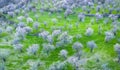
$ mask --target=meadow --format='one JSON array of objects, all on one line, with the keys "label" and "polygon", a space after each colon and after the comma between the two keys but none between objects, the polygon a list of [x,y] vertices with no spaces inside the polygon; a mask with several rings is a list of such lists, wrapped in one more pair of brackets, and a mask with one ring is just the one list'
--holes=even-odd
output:
[{"label": "meadow", "polygon": [[[98,17],[94,16],[87,16],[81,17],[81,22],[79,19],[78,13],[85,12],[83,13],[87,14],[87,12],[83,11],[81,7],[73,8],[72,11],[76,13],[69,14],[65,19],[65,13],[64,15],[65,9],[60,12],[52,12],[40,10],[38,9],[42,7],[38,4],[35,11],[33,10],[29,10],[26,12],[22,9],[20,9],[20,12],[16,15],[11,17],[11,15],[5,15],[8,19],[14,22],[13,24],[6,24],[9,22],[2,22],[1,20],[0,29],[0,70],[120,70],[120,20],[119,18],[115,19],[113,18],[115,18],[114,14],[120,14],[120,12],[114,11],[112,13],[113,17],[104,17],[96,19]],[[91,10],[90,14],[95,14],[97,13],[95,9]],[[104,10],[104,13],[108,13],[109,10]],[[98,12],[102,15],[102,10]],[[36,4],[31,4],[34,5]]]}]

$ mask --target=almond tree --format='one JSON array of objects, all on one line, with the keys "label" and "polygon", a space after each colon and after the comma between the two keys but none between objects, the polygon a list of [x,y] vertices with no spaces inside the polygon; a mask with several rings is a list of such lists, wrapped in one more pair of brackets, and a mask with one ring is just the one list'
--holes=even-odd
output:
[{"label": "almond tree", "polygon": [[59,55],[65,59],[67,58],[68,51],[67,53],[67,51],[63,49],[63,50],[60,51]]},{"label": "almond tree", "polygon": [[87,45],[90,49],[91,52],[93,52],[93,49],[97,47],[96,43],[93,41],[89,41],[88,40]]},{"label": "almond tree", "polygon": [[81,43],[77,42],[75,42],[72,47],[76,52],[78,57],[78,59],[79,61],[82,54],[82,50],[83,46]]},{"label": "almond tree", "polygon": [[120,62],[120,43],[119,45],[118,43],[114,45],[114,50],[117,52],[118,56],[118,62]]},{"label": "almond tree", "polygon": [[37,52],[39,48],[39,45],[37,44],[32,44],[32,46],[29,46],[27,49],[28,56],[29,55],[33,55],[31,54],[36,55]]}]

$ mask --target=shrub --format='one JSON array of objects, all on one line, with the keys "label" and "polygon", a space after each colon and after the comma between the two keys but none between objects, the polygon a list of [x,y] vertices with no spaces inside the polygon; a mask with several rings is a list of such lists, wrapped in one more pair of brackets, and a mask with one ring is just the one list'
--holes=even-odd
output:
[{"label": "shrub", "polygon": [[96,43],[93,41],[89,41],[88,40],[87,45],[90,49],[91,52],[93,52],[93,49],[97,47]]},{"label": "shrub", "polygon": [[28,55],[32,55],[33,53],[35,56],[39,48],[39,45],[37,44],[33,44],[33,45],[28,47],[27,50]]},{"label": "shrub", "polygon": [[59,55],[65,59],[67,58],[67,54],[68,54],[67,50],[64,50],[64,49],[60,51]]}]

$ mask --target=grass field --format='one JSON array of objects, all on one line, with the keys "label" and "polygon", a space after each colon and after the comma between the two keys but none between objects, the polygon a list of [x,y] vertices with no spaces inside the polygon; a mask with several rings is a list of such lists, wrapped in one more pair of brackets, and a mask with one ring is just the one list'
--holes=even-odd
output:
[{"label": "grass field", "polygon": [[[82,50],[83,50],[83,55],[82,53],[81,60],[87,59],[86,60],[88,61],[84,62],[83,60],[84,65],[79,66],[81,69],[79,70],[82,70],[82,68],[84,68],[83,70],[103,70],[102,65],[106,64],[109,69],[107,70],[120,70],[120,64],[116,61],[117,57],[117,55],[114,49],[114,45],[117,43],[120,43],[118,40],[120,37],[120,31],[118,31],[116,37],[112,40],[107,43],[104,41],[105,37],[105,32],[109,30],[114,26],[111,25],[112,23],[111,19],[108,24],[104,24],[104,20],[108,18],[104,18],[100,20],[97,22],[95,21],[94,24],[92,24],[90,23],[92,19],[96,20],[95,19],[95,17],[86,17],[84,22],[79,22],[76,14],[69,15],[69,19],[65,19],[64,16],[63,12],[59,13],[55,13],[48,15],[48,12],[44,12],[42,15],[40,12],[28,12],[29,16],[35,21],[36,21],[35,14],[36,14],[39,16],[38,21],[40,25],[38,30],[34,30],[26,36],[26,39],[20,42],[20,43],[24,45],[23,48],[23,52],[21,52],[14,50],[11,44],[6,44],[0,45],[0,49],[7,49],[11,52],[9,56],[7,58],[5,63],[4,61],[5,66],[5,70],[29,70],[30,66],[31,63],[32,65],[32,62],[37,61],[43,62],[43,65],[39,66],[38,70],[44,70],[48,69],[51,64],[58,61],[63,62],[67,60],[62,59],[59,55],[60,50],[65,49],[68,51],[68,58],[75,55],[75,52],[72,47],[73,43],[78,41],[82,43],[84,47]],[[67,31],[69,35],[73,36],[73,42],[69,44],[67,44],[61,47],[57,48],[55,48],[55,50],[51,52],[50,53],[49,55],[45,55],[42,50],[43,48],[42,44],[48,42],[37,36],[33,36],[32,34],[38,33],[42,31],[43,30],[49,31],[50,35],[52,33],[53,29],[59,29],[61,28],[63,32],[66,31]],[[36,54],[37,55],[33,55],[29,56],[27,53],[26,49],[33,44],[39,44],[39,48]],[[5,42],[4,39],[5,38],[9,40],[7,41],[10,41],[15,37],[11,35],[14,33],[10,34],[5,32],[1,34],[0,35],[0,42],[1,44]],[[93,40],[96,42],[96,43],[98,47],[94,49],[94,50],[91,54],[89,47],[88,49],[86,42]],[[88,36],[85,35],[86,29],[88,27],[90,27],[94,29],[94,31],[93,35],[88,37]],[[71,65],[68,63],[63,70],[74,70],[75,67]],[[16,22],[16,25],[19,21],[17,19],[18,16],[23,15],[22,13],[17,16],[13,17],[15,18],[7,17],[11,20]],[[58,19],[58,22],[54,25],[55,24],[51,21],[54,17]],[[98,28],[99,24],[102,28],[101,34],[98,34]],[[82,37],[80,39],[76,39],[75,37],[77,34],[81,34]],[[25,19],[22,21],[24,22],[29,26],[32,28],[33,23],[31,23],[27,24]],[[53,45],[56,45],[57,40],[55,37]],[[44,26],[43,22],[47,22],[47,24],[48,25]],[[77,9],[73,10],[79,12],[80,12],[79,8]],[[97,56],[99,58],[99,62],[96,61]],[[79,23],[78,25],[78,29],[76,26],[76,22]],[[61,16],[61,18],[57,18],[59,16]],[[96,11],[92,11],[93,13]],[[115,11],[114,14],[116,13]],[[13,27],[12,24],[11,26]],[[2,62],[1,60],[0,63]],[[33,70],[35,70],[34,68]]]}]

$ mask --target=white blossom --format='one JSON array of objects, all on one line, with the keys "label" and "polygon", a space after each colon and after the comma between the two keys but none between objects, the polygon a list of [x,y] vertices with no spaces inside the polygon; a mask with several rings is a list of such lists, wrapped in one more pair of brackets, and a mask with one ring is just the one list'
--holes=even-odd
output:
[{"label": "white blossom", "polygon": [[10,50],[8,49],[2,49],[1,47],[0,52],[0,59],[3,59],[1,60],[6,61],[6,59],[10,54]]},{"label": "white blossom", "polygon": [[43,39],[47,39],[47,37],[49,34],[49,32],[48,31],[44,31],[40,33],[39,32],[39,37],[42,37]]},{"label": "white blossom", "polygon": [[15,13],[13,12],[8,12],[8,15],[11,17],[15,17]]},{"label": "white blossom", "polygon": [[52,44],[54,40],[53,39],[52,35],[48,35],[47,37],[47,41]]},{"label": "white blossom", "polygon": [[65,44],[72,43],[73,39],[73,36],[68,35],[68,33],[67,32],[63,32],[58,38],[58,40],[59,40],[65,43]]},{"label": "white blossom", "polygon": [[55,49],[54,45],[49,44],[45,43],[43,45],[43,52],[45,52],[48,56],[50,52]]},{"label": "white blossom", "polygon": [[77,52],[83,48],[83,45],[81,43],[77,42],[75,42],[72,47],[76,52],[77,50]]},{"label": "white blossom", "polygon": [[53,38],[54,37],[57,36],[61,34],[61,30],[54,30],[52,33]]},{"label": "white blossom", "polygon": [[85,18],[85,15],[81,13],[79,13],[78,16],[79,21],[80,21],[84,22]]},{"label": "white blossom", "polygon": [[4,29],[0,28],[0,34],[4,31],[2,30]]},{"label": "white blossom", "polygon": [[28,47],[27,50],[27,52],[29,55],[34,54],[34,56],[37,52],[39,48],[39,45],[37,44],[33,44],[33,45]]},{"label": "white blossom", "polygon": [[91,52],[93,52],[93,49],[97,47],[97,44],[93,41],[89,41],[88,40],[87,45],[90,49]]},{"label": "white blossom", "polygon": [[19,22],[18,25],[18,27],[25,27],[26,26],[24,22]]},{"label": "white blossom", "polygon": [[76,62],[78,62],[78,58],[74,56],[70,57],[69,57],[67,61],[69,63],[73,65],[74,66],[76,66]]},{"label": "white blossom", "polygon": [[68,8],[68,10],[67,8],[64,14],[65,19],[68,15],[69,15],[73,13],[73,11],[72,10]]},{"label": "white blossom", "polygon": [[8,33],[12,33],[13,29],[11,26],[8,26],[6,29],[6,30]]},{"label": "white blossom", "polygon": [[111,31],[115,34],[113,35],[116,35],[118,30],[118,26],[116,25],[114,25]]},{"label": "white blossom", "polygon": [[21,21],[25,18],[24,16],[21,16],[17,17],[18,20]]},{"label": "white blossom", "polygon": [[94,30],[91,28],[87,28],[85,35],[87,36],[91,36],[93,34]]},{"label": "white blossom", "polygon": [[109,31],[105,32],[105,42],[109,42],[111,40],[115,38],[113,37],[115,37],[113,33]]},{"label": "white blossom", "polygon": [[21,39],[25,39],[25,37],[27,33],[25,29],[20,27],[17,27],[16,30],[15,37],[20,37]]},{"label": "white blossom", "polygon": [[32,28],[28,26],[24,27],[23,29],[28,33],[32,32]]},{"label": "white blossom", "polygon": [[108,63],[105,63],[101,65],[102,69],[105,70],[112,70],[108,67]]},{"label": "white blossom", "polygon": [[11,44],[15,45],[13,44],[19,44],[19,43],[21,39],[18,37],[14,37],[12,40]]},{"label": "white blossom", "polygon": [[16,44],[12,46],[14,47],[13,48],[16,50],[22,51],[23,45],[21,44]]},{"label": "white blossom", "polygon": [[66,66],[66,62],[62,62],[58,61],[54,63],[50,65],[50,66],[48,70],[64,70],[65,64]]},{"label": "white blossom", "polygon": [[65,59],[67,58],[67,54],[68,54],[67,50],[64,50],[64,49],[60,51],[59,55]]},{"label": "white blossom", "polygon": [[27,62],[30,66],[30,70],[38,70],[40,68],[38,67],[42,67],[44,64],[42,61],[38,60],[34,61],[32,60],[28,60]]},{"label": "white blossom", "polygon": [[114,46],[115,51],[120,55],[120,44],[116,43]]},{"label": "white blossom", "polygon": [[96,13],[96,21],[97,21],[103,18],[102,14]]},{"label": "white blossom", "polygon": [[36,22],[33,24],[33,28],[37,30],[39,28],[39,24],[40,23]]},{"label": "white blossom", "polygon": [[5,63],[2,63],[1,61],[0,66],[0,70],[5,70]]},{"label": "white blossom", "polygon": [[26,19],[27,23],[33,23],[33,19],[29,17]]}]

